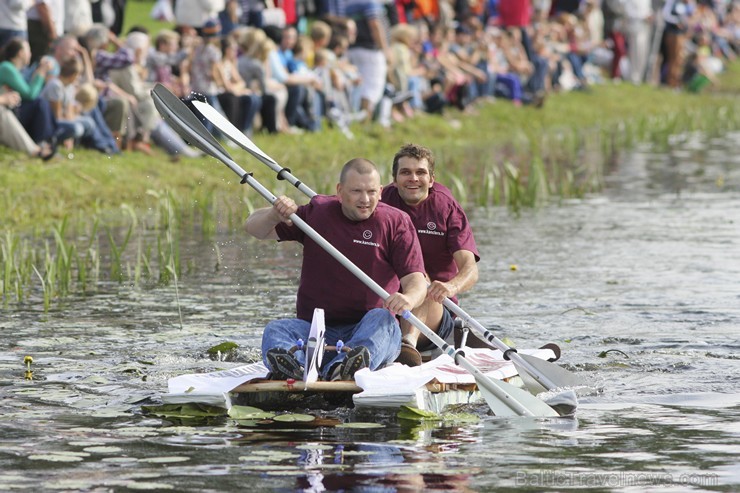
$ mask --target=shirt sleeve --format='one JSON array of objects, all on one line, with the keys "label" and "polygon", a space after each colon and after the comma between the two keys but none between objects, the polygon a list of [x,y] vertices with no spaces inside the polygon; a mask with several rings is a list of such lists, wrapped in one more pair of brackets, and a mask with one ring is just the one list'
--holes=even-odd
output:
[{"label": "shirt sleeve", "polygon": [[34,75],[29,83],[24,79],[20,71],[9,63],[4,63],[0,65],[0,86],[5,85],[20,95],[22,100],[26,101],[36,99],[39,95],[44,85],[45,79],[39,74]]}]

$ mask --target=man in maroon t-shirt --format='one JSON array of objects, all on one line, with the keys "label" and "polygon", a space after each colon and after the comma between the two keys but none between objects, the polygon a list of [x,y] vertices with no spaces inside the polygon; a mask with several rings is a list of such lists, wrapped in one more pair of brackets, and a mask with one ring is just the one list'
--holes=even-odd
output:
[{"label": "man in maroon t-shirt", "polygon": [[[262,340],[263,359],[272,372],[272,379],[302,379],[305,352],[295,346],[299,338],[307,342],[314,309],[321,308],[325,314],[325,341],[328,346],[335,346],[340,340],[349,351],[326,352],[321,372],[324,379],[350,380],[358,369],[365,367],[374,370],[394,361],[400,352],[401,330],[395,315],[419,306],[426,296],[423,257],[416,233],[408,215],[390,206],[379,203],[382,189],[379,174],[373,163],[365,159],[353,159],[343,167],[335,196],[315,195],[307,205],[298,207],[293,200],[283,196],[276,200],[273,206],[255,211],[247,220],[246,231],[257,238],[297,241],[303,244],[304,252],[297,301],[297,318],[272,321],[266,326]],[[386,300],[381,299],[288,219],[293,212],[390,294]]]},{"label": "man in maroon t-shirt", "polygon": [[[457,294],[471,289],[478,280],[477,263],[479,256],[471,228],[463,209],[447,188],[435,182],[433,153],[427,148],[412,143],[401,147],[394,157],[392,170],[394,182],[383,189],[381,201],[409,214],[416,229],[422,249],[426,272],[430,284],[426,299],[413,313],[441,337],[446,339],[454,330],[454,316],[441,304],[446,297],[457,303]],[[402,351],[398,361],[411,366],[420,364],[421,358],[417,348],[425,349],[429,347],[429,341],[414,327],[402,320]]]}]

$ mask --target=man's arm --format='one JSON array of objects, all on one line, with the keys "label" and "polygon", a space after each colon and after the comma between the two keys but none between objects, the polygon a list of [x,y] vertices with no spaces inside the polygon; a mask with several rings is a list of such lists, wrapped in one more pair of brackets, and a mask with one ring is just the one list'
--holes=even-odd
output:
[{"label": "man's arm", "polygon": [[428,297],[439,303],[443,302],[445,297],[452,298],[458,294],[469,290],[477,283],[478,277],[478,269],[474,253],[468,250],[458,250],[453,254],[453,258],[458,270],[458,274],[447,282],[433,281],[427,293]]},{"label": "man's arm", "polygon": [[406,310],[412,310],[420,305],[424,301],[426,294],[426,281],[424,275],[420,272],[416,272],[407,275],[400,279],[402,292],[392,293],[384,302],[384,307],[396,314],[401,314]]},{"label": "man's arm", "polygon": [[288,217],[297,211],[297,206],[293,200],[285,196],[281,196],[274,202],[273,206],[256,210],[248,218],[245,224],[245,229],[247,233],[259,239],[273,239],[277,240],[278,236],[275,228],[279,223],[284,222],[288,224],[293,224]]}]

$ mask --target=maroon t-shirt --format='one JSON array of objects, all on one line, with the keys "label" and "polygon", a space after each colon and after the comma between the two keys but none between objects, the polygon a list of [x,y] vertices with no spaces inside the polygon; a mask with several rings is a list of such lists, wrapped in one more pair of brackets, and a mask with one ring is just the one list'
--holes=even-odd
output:
[{"label": "maroon t-shirt", "polygon": [[[371,217],[363,221],[353,221],[344,216],[338,197],[317,195],[306,205],[299,207],[296,214],[332,245],[390,294],[400,290],[400,278],[415,272],[424,272],[424,268],[420,245],[412,223],[408,215],[392,207],[380,203]],[[327,324],[356,323],[372,308],[382,307],[383,300],[297,227],[281,223],[275,228],[280,241],[297,241],[303,244],[304,249],[300,283],[297,298],[297,318],[311,321],[315,307],[324,309]]]},{"label": "maroon t-shirt", "polygon": [[416,229],[422,248],[426,272],[432,280],[447,281],[453,278],[459,272],[452,255],[459,250],[469,250],[475,255],[476,262],[480,259],[473,233],[467,218],[462,208],[452,195],[449,189],[435,182],[430,189],[428,197],[418,205],[413,207],[406,204],[402,199],[395,184],[385,186],[382,193],[382,202],[397,208],[409,214]]}]

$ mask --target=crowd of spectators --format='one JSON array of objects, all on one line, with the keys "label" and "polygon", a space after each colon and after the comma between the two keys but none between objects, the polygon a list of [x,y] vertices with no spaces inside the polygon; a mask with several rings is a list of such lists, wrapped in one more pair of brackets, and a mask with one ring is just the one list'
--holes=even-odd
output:
[{"label": "crowd of spectators", "polygon": [[255,131],[292,133],[315,132],[330,126],[352,139],[351,123],[371,120],[387,128],[422,114],[442,114],[450,108],[473,113],[478,105],[495,100],[540,108],[553,93],[572,90],[589,91],[593,85],[610,81],[659,84],[679,90],[700,91],[738,54],[740,3],[736,0],[284,0],[278,5],[260,0],[156,0],[151,15],[175,27],[152,32],[139,26],[121,34],[126,0],[6,0],[0,3],[0,144],[46,159],[53,157],[58,146],[71,149],[78,144],[110,155],[124,151],[151,153],[155,143],[173,157],[197,155],[162,121],[149,94],[154,83],[162,83],[182,98],[197,92],[247,135]]}]

